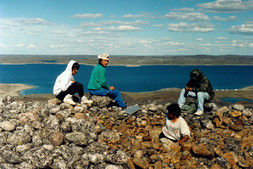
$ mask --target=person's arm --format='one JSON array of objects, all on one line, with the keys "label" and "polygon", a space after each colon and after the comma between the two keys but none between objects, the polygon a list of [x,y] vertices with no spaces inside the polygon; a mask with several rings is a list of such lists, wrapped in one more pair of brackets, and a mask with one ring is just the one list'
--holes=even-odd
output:
[{"label": "person's arm", "polygon": [[106,71],[104,70],[102,70],[100,80],[100,84],[103,88],[110,89],[110,88],[107,82],[106,77]]},{"label": "person's arm", "polygon": [[199,83],[198,87],[193,87],[192,91],[197,92],[201,91],[202,92],[207,92],[208,91],[209,79],[208,81],[207,77],[204,76],[199,82]]},{"label": "person's arm", "polygon": [[180,116],[180,131],[183,136],[183,138],[179,140],[178,141],[179,144],[181,144],[186,141],[190,138],[190,131],[189,127],[184,119]]},{"label": "person's arm", "polygon": [[189,135],[185,135],[182,139],[177,141],[180,145],[181,144],[189,139]]}]

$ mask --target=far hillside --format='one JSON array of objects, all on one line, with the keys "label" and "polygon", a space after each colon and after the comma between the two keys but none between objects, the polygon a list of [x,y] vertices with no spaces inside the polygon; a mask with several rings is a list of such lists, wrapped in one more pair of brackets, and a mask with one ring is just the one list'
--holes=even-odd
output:
[{"label": "far hillside", "polygon": [[[151,65],[253,65],[253,56],[245,55],[247,56],[241,55],[194,55],[172,56],[137,56],[130,55],[132,56],[124,55],[111,55],[110,58],[110,65],[124,65],[128,66]],[[0,55],[0,64],[66,64],[69,60],[73,59],[77,61],[82,64],[93,65],[97,64],[97,55]]]}]

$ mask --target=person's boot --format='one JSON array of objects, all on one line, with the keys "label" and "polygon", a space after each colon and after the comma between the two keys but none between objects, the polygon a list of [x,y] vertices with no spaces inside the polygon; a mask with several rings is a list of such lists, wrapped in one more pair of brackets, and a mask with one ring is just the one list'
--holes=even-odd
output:
[{"label": "person's boot", "polygon": [[73,100],[72,95],[68,94],[69,95],[66,95],[63,101],[65,103],[72,105],[76,105],[76,104]]},{"label": "person's boot", "polygon": [[88,100],[84,95],[81,99],[81,104],[92,104],[94,102],[92,100]]}]

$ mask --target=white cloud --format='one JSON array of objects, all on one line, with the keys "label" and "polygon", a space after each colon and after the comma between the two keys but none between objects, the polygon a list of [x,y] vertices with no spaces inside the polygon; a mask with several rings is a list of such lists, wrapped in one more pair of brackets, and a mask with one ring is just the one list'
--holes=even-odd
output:
[{"label": "white cloud", "polygon": [[121,31],[135,31],[142,30],[138,27],[131,26],[125,25],[120,25],[122,26],[118,26],[116,29],[116,30]]},{"label": "white cloud", "polygon": [[36,48],[36,45],[32,44],[31,44],[26,47],[30,48]]},{"label": "white cloud", "polygon": [[172,9],[171,11],[185,12],[193,12],[195,10],[192,8],[181,8],[179,9]]},{"label": "white cloud", "polygon": [[92,14],[89,13],[85,14],[76,14],[70,17],[75,18],[89,19],[98,18],[102,18],[103,16],[103,15],[99,13],[95,14]]},{"label": "white cloud", "polygon": [[83,34],[86,35],[111,35],[111,33],[110,32],[102,31],[98,31],[94,30],[96,31],[87,31]]},{"label": "white cloud", "polygon": [[227,40],[229,38],[223,37],[219,37],[216,39],[223,40]]},{"label": "white cloud", "polygon": [[99,22],[100,24],[109,25],[114,25],[118,24],[123,25],[144,25],[149,24],[149,21],[146,21],[138,20],[130,22],[117,20],[110,20],[108,21],[103,21]]},{"label": "white cloud", "polygon": [[55,30],[57,31],[54,31],[51,33],[56,34],[64,34],[64,32],[59,30]]},{"label": "white cloud", "polygon": [[141,14],[139,14],[139,15],[127,14],[128,15],[123,15],[122,18],[140,18],[145,16]]},{"label": "white cloud", "polygon": [[16,47],[24,47],[26,45],[22,43],[19,44],[17,44]]},{"label": "white cloud", "polygon": [[79,25],[82,27],[91,27],[100,26],[100,24],[92,22],[84,22]]},{"label": "white cloud", "polygon": [[161,24],[156,24],[152,25],[152,27],[163,28],[163,25]]},{"label": "white cloud", "polygon": [[233,0],[218,0],[213,2],[207,3],[205,3],[197,4],[197,6],[205,9],[211,12],[237,12],[248,11],[253,10],[253,1],[249,1]]},{"label": "white cloud", "polygon": [[210,20],[208,16],[204,14],[197,12],[183,13],[185,12],[172,12],[167,14],[163,17],[174,20],[181,20],[196,21],[205,21]]},{"label": "white cloud", "polygon": [[93,29],[96,31],[137,31],[141,30],[141,28],[127,25],[121,25],[119,26],[104,27],[97,27]]},{"label": "white cloud", "polygon": [[155,14],[144,12],[140,13],[142,14],[134,14],[136,15],[132,14],[127,14],[122,16],[121,18],[127,19],[136,18],[145,18],[154,19],[158,17],[153,15]]},{"label": "white cloud", "polygon": [[235,16],[230,16],[227,18],[223,18],[218,16],[214,16],[213,19],[219,21],[231,21],[239,19]]},{"label": "white cloud", "polygon": [[240,25],[236,25],[232,26],[229,30],[230,33],[235,34],[251,35],[253,35],[253,22],[247,22],[244,24]]},{"label": "white cloud", "polygon": [[182,22],[181,23],[175,24],[169,24],[168,26],[168,30],[174,32],[204,32],[202,33],[206,32],[209,32],[214,30],[214,26],[212,24],[208,23],[197,23],[189,24]]},{"label": "white cloud", "polygon": [[47,25],[51,24],[47,21],[41,18],[25,18],[23,19],[17,19],[17,23],[18,22],[25,25]]}]

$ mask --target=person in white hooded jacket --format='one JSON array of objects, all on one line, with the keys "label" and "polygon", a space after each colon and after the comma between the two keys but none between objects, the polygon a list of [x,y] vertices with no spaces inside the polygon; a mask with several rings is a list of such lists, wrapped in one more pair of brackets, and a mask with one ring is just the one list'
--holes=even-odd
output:
[{"label": "person in white hooded jacket", "polygon": [[53,94],[60,100],[64,102],[72,105],[76,105],[76,104],[73,100],[73,95],[77,92],[79,96],[81,99],[81,103],[92,103],[92,101],[87,99],[84,94],[83,86],[81,83],[77,82],[74,80],[74,76],[78,71],[80,67],[80,66],[76,61],[72,60],[68,63],[68,64],[66,68],[57,78],[54,85],[53,90]]}]

